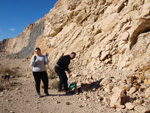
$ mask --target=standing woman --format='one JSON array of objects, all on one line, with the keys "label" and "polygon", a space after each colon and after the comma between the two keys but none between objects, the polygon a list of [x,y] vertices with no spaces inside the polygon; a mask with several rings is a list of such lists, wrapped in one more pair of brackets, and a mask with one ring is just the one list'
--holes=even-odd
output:
[{"label": "standing woman", "polygon": [[41,52],[40,48],[36,48],[35,50],[35,54],[37,54],[33,56],[31,60],[31,66],[33,66],[33,69],[32,69],[35,82],[36,91],[37,93],[37,97],[39,98],[41,97],[40,92],[40,87],[41,79],[44,85],[44,92],[47,96],[49,95],[48,90],[48,78],[46,70],[46,66],[48,63],[48,54],[44,55],[41,54]]}]

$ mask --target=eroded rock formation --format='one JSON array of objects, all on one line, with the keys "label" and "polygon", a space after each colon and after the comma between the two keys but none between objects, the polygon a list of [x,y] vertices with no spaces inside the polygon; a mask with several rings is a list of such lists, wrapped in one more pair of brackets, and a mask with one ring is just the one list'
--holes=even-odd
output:
[{"label": "eroded rock formation", "polygon": [[[107,92],[112,92],[112,97],[106,98],[103,100],[107,103],[112,107],[116,107],[122,105],[128,109],[132,109],[134,108],[138,110],[137,106],[135,104],[139,103],[134,101],[130,98],[131,99],[125,101],[121,104],[123,98],[127,98],[132,96],[137,98],[136,96],[136,92],[139,91],[135,85],[134,87],[129,83],[125,84],[120,83],[122,77],[126,77],[125,80],[128,80],[128,75],[133,75],[136,73],[140,73],[139,69],[143,68],[143,66],[148,65],[150,60],[150,37],[150,0],[59,0],[51,10],[42,18],[34,23],[26,27],[23,32],[13,39],[5,40],[1,43],[1,50],[3,50],[12,53],[16,53],[20,58],[23,57],[31,56],[33,52],[34,47],[40,47],[43,53],[48,52],[50,61],[49,66],[52,69],[60,56],[63,55],[68,54],[73,51],[77,53],[76,59],[71,63],[72,73],[74,80],[80,84],[83,83],[91,83],[102,78],[113,76],[117,76],[120,78],[113,80],[116,82],[111,85],[106,85],[107,87],[103,89]],[[149,95],[147,87],[145,84],[150,85],[149,78],[149,71],[145,70],[143,74],[144,78],[137,77],[142,81],[138,81],[136,85],[141,83],[144,85],[137,86],[144,88],[143,95]],[[119,88],[125,88],[124,84],[128,89],[125,90]]]}]

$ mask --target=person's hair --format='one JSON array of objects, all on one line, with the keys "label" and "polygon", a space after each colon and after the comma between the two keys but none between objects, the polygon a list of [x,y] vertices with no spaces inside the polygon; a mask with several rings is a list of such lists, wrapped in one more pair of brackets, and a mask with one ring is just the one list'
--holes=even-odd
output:
[{"label": "person's hair", "polygon": [[70,53],[76,55],[76,53],[74,52]]},{"label": "person's hair", "polygon": [[42,50],[38,47],[34,49],[37,50],[41,51]]}]

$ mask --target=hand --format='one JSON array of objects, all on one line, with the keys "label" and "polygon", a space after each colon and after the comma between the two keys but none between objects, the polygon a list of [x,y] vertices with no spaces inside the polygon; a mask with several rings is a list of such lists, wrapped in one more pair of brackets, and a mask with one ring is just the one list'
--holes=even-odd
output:
[{"label": "hand", "polygon": [[38,56],[34,56],[34,61],[36,61],[37,57]]},{"label": "hand", "polygon": [[66,71],[68,72],[69,75],[71,72],[71,70]]},{"label": "hand", "polygon": [[48,57],[48,53],[46,53],[45,56]]},{"label": "hand", "polygon": [[70,73],[69,72],[68,77],[71,77],[73,75]]}]

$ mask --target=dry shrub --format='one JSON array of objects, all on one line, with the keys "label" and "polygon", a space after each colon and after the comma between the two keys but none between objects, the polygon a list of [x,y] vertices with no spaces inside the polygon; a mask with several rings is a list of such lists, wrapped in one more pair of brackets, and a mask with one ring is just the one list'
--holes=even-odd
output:
[{"label": "dry shrub", "polygon": [[5,89],[3,85],[1,83],[0,85],[0,91],[3,91]]},{"label": "dry shrub", "polygon": [[6,89],[10,89],[11,87],[11,83],[8,81],[3,81],[1,78],[0,87],[0,91],[2,91]]},{"label": "dry shrub", "polygon": [[[7,89],[10,89],[12,87],[11,80],[12,77],[13,79],[14,78],[19,76],[18,69],[20,68],[16,67],[15,67],[11,69],[10,69],[6,67],[1,67],[0,70],[0,91]],[[10,77],[10,79],[9,80],[5,80],[1,77],[7,74],[10,75],[11,79]]]},{"label": "dry shrub", "polygon": [[54,79],[57,78],[57,74],[53,71],[51,72],[50,73],[50,74],[48,78],[50,79]]},{"label": "dry shrub", "polygon": [[58,87],[58,83],[60,82],[55,79],[54,79],[50,81],[50,87],[53,89],[57,89]]},{"label": "dry shrub", "polygon": [[11,69],[9,68],[4,67],[6,68],[1,68],[0,71],[1,75],[5,75],[8,74],[12,77],[14,78],[15,77],[19,77],[18,67],[15,67]]}]

